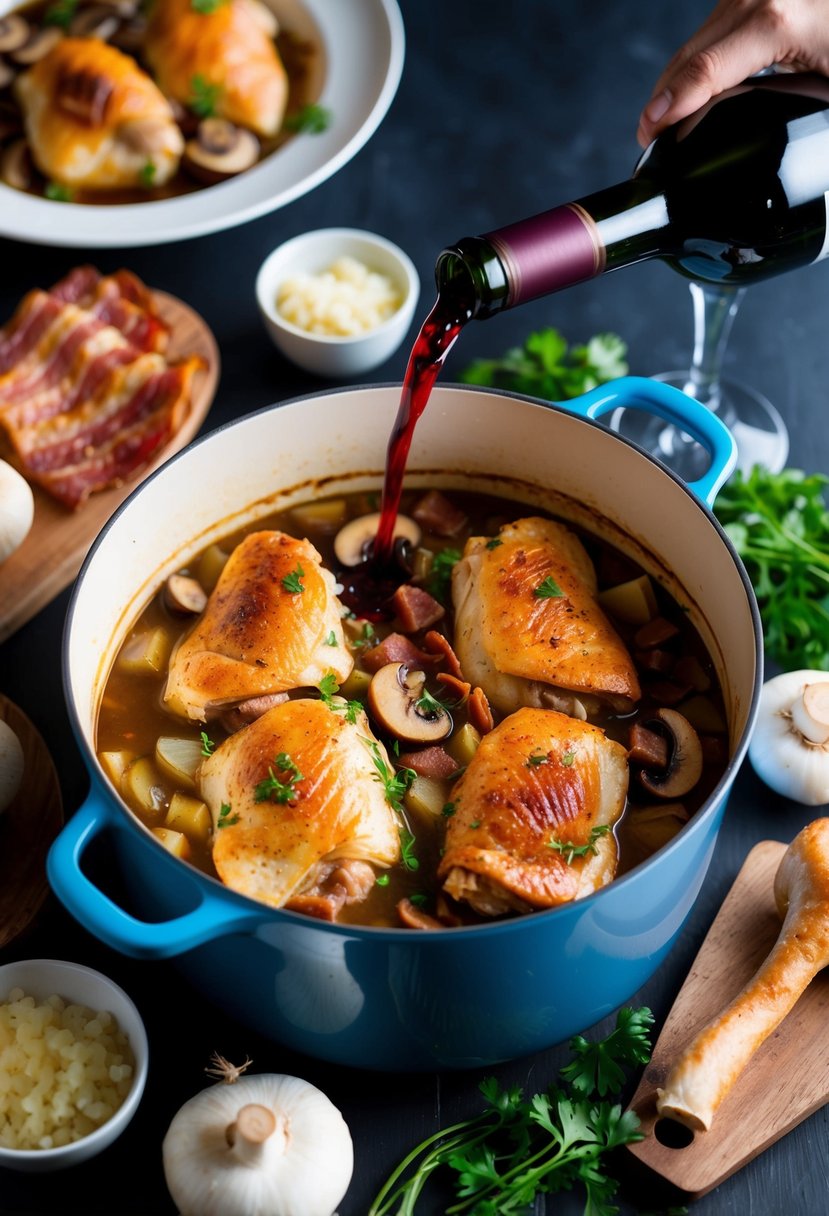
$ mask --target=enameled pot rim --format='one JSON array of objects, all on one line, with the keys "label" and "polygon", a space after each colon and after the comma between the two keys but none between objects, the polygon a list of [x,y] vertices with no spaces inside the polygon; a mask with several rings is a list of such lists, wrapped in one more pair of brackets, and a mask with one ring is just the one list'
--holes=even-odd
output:
[{"label": "enameled pot rim", "polygon": [[[69,645],[77,603],[86,573],[102,543],[135,498],[156,478],[169,476],[171,469],[187,459],[192,450],[259,416],[319,398],[348,393],[371,393],[401,388],[397,381],[321,389],[256,409],[220,425],[193,441],[140,483],[107,520],[89,550],[72,590],[64,624],[62,647],[62,674],[65,698],[71,726],[93,784],[98,784],[107,798],[118,809],[130,830],[171,860],[184,866],[192,881],[205,882],[222,893],[222,898],[243,909],[259,911],[263,919],[282,918],[307,927],[310,918],[300,913],[264,904],[227,887],[217,878],[172,857],[119,798],[114,788],[103,774],[86,739],[73,696],[69,668]],[[510,399],[564,415],[612,437],[666,474],[702,513],[729,554],[745,590],[754,632],[755,674],[744,729],[718,783],[699,810],[669,843],[606,886],[578,900],[579,907],[587,907],[611,890],[617,891],[657,865],[703,829],[726,797],[747,752],[763,681],[763,636],[760,616],[752,584],[736,549],[711,509],[667,465],[632,441],[592,419],[572,413],[565,405],[509,391],[450,382],[440,385],[440,391],[457,391]],[[448,930],[423,930],[311,920],[312,926],[345,938],[393,939],[397,943],[442,938]],[[496,935],[520,932],[529,917],[535,924],[539,917],[561,916],[573,905],[567,904],[503,920],[454,928],[450,933]]]}]

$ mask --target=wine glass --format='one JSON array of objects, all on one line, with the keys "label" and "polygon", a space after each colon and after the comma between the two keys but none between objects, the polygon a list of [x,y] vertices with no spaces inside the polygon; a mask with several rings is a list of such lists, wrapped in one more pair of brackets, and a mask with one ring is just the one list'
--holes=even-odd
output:
[{"label": "wine glass", "polygon": [[[694,337],[692,361],[689,370],[656,374],[653,378],[675,386],[716,413],[732,432],[738,448],[737,466],[746,474],[756,464],[776,473],[785,466],[789,448],[788,432],[779,412],[760,392],[740,382],[722,377],[723,360],[732,325],[747,288],[693,280],[689,285],[693,303]],[[654,454],[685,480],[692,481],[704,474],[709,462],[708,453],[693,438],[676,427],[632,409],[619,409],[611,417],[610,427]]]}]

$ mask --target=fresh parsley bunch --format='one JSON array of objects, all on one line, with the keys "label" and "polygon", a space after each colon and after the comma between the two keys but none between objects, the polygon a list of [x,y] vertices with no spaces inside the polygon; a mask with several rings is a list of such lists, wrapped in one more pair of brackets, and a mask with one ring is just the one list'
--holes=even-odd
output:
[{"label": "fresh parsley bunch", "polygon": [[413,1216],[418,1198],[430,1176],[441,1167],[453,1173],[456,1200],[445,1209],[447,1216],[524,1216],[538,1194],[553,1193],[582,1185],[586,1193],[585,1216],[612,1216],[618,1210],[612,1201],[618,1185],[605,1171],[603,1156],[617,1147],[642,1139],[636,1114],[605,1098],[618,1090],[625,1080],[624,1067],[646,1063],[650,1056],[649,1031],[654,1019],[649,1009],[622,1008],[618,1013],[615,1030],[602,1042],[591,1043],[578,1035],[570,1041],[573,1059],[561,1072],[562,1084],[525,1100],[519,1087],[502,1090],[494,1078],[488,1078],[479,1086],[487,1104],[482,1114],[435,1133],[411,1151],[389,1177],[372,1204],[367,1216]]},{"label": "fresh parsley bunch", "polygon": [[829,478],[788,468],[774,474],[756,465],[747,476],[738,470],[720,492],[713,509],[744,562],[756,594],[760,610],[767,653],[787,671],[802,668],[829,669],[829,514],[822,494]]},{"label": "fresh parsley bunch", "polygon": [[584,345],[570,346],[561,333],[553,328],[545,328],[528,336],[522,347],[511,349],[500,359],[476,360],[460,375],[463,382],[480,386],[502,388],[551,401],[556,401],[576,397],[608,381],[627,374],[626,345],[618,335],[607,333],[594,336]]}]

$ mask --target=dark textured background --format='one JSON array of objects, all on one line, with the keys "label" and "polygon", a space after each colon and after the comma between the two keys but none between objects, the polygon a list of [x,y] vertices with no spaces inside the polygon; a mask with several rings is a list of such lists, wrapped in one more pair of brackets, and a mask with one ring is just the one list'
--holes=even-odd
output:
[{"label": "dark textured background", "polygon": [[[374,229],[405,247],[417,265],[424,287],[419,317],[431,302],[433,259],[444,244],[588,193],[628,176],[637,158],[636,117],[666,59],[709,11],[700,0],[584,0],[579,4],[550,0],[400,0],[407,28],[407,59],[400,90],[382,127],[352,162],[308,197],[245,227],[179,245],[118,252],[49,250],[0,240],[0,317],[6,318],[26,289],[50,283],[87,256],[106,271],[127,264],[152,285],[182,297],[206,317],[222,347],[223,377],[208,426],[324,385],[287,365],[272,348],[260,325],[252,290],[257,267],[276,243],[311,228],[338,224]],[[189,990],[171,965],[128,961],[96,943],[51,902],[32,938],[0,954],[0,960],[49,954],[86,961],[112,975],[133,993],[145,1016],[152,1044],[151,1079],[139,1113],[125,1136],[99,1159],[51,1178],[0,1173],[0,1212],[127,1215],[173,1212],[161,1174],[159,1143],[178,1104],[202,1085],[206,1058],[216,1047],[230,1057],[253,1055],[258,1070],[295,1072],[320,1085],[340,1105],[354,1134],[357,1169],[339,1216],[364,1216],[371,1197],[398,1158],[423,1136],[479,1108],[478,1076],[374,1076],[320,1064],[254,1039]],[[762,388],[783,412],[791,431],[791,463],[813,472],[829,465],[824,402],[829,362],[825,264],[752,288],[736,321],[726,367]],[[631,371],[645,375],[686,363],[692,337],[687,284],[655,262],[624,271],[467,329],[449,361],[447,379],[474,356],[498,354],[540,325],[555,324],[574,342],[602,330],[617,330],[629,344]],[[653,981],[636,998],[664,1019],[709,924],[752,843],[763,838],[789,839],[813,814],[770,795],[747,767],[738,776],[712,868],[682,940]],[[701,1216],[817,1216],[829,1210],[825,1109],[693,1208]],[[81,803],[88,783],[62,707],[60,641],[67,592],[0,649],[0,689],[19,703],[42,732],[58,764],[68,813]],[[539,1089],[553,1078],[566,1053],[557,1049],[497,1070],[500,1079]],[[658,1197],[650,1185],[626,1179],[623,1211],[656,1211]],[[566,1195],[539,1202],[535,1215],[580,1213],[579,1198]],[[370,379],[398,380],[405,366],[406,346]],[[444,1207],[438,1197],[417,1207],[422,1216],[434,1216]]]}]

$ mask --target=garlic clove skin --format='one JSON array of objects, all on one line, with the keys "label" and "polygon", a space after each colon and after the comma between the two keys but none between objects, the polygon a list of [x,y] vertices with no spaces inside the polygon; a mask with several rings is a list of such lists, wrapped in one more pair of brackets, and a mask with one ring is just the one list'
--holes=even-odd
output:
[{"label": "garlic clove skin", "polygon": [[784,797],[808,806],[829,804],[829,672],[804,669],[785,673],[768,680],[761,691],[756,723],[749,748],[749,759],[758,776],[772,789]]},{"label": "garlic clove skin", "polygon": [[[247,1075],[231,1084],[217,1084],[192,1097],[174,1116],[162,1145],[166,1184],[181,1216],[332,1216],[348,1187],[353,1169],[353,1148],[349,1130],[340,1112],[320,1090],[299,1078],[273,1074]],[[251,1130],[251,1107],[262,1107],[273,1114],[273,1132],[268,1131],[269,1121],[258,1111],[253,1121],[258,1130]]]},{"label": "garlic clove skin", "polygon": [[22,745],[16,734],[5,720],[0,719],[0,815],[8,808],[17,794],[22,784],[25,763]]},{"label": "garlic clove skin", "polygon": [[34,515],[34,500],[31,488],[26,480],[7,462],[0,460],[0,564],[7,559],[22,543],[32,526]]}]

